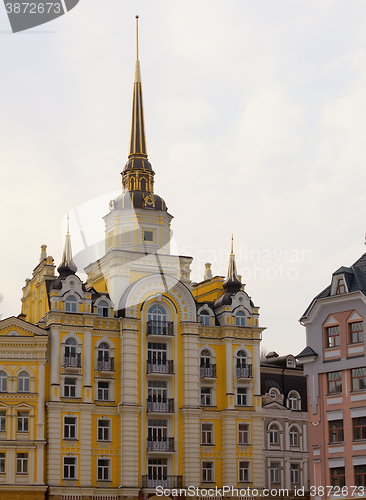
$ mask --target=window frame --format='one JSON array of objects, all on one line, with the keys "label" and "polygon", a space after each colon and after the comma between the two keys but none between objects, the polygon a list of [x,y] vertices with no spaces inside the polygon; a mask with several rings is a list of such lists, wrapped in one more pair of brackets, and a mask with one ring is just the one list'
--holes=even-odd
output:
[{"label": "window frame", "polygon": [[70,296],[68,296],[65,300],[65,304],[64,311],[66,312],[75,313],[77,312],[77,308],[78,300],[72,295]]},{"label": "window frame", "polygon": [[[201,445],[206,446],[214,446],[214,423],[210,422],[201,422]],[[207,426],[211,427],[209,429],[205,429],[202,427]]]},{"label": "window frame", "polygon": [[19,373],[18,378],[18,392],[21,393],[30,393],[30,377],[29,373],[23,370],[23,371]]},{"label": "window frame", "polygon": [[[349,323],[349,344],[354,344],[363,343],[364,341],[364,335],[363,337],[364,330],[363,325],[363,321],[355,321]],[[352,331],[353,326],[360,324],[361,324],[361,330],[356,330]],[[357,340],[353,340],[353,334],[357,334],[356,335]]]},{"label": "window frame", "polygon": [[245,315],[243,311],[238,311],[235,315],[235,326],[244,327],[245,327]]},{"label": "window frame", "polygon": [[97,312],[97,316],[100,317],[106,318],[110,317],[110,308],[106,300],[100,300],[96,306]]},{"label": "window frame", "polygon": [[25,410],[18,410],[17,413],[17,432],[24,433],[29,433],[30,422],[29,421],[29,411]]},{"label": "window frame", "polygon": [[[251,464],[250,460],[244,459],[239,459],[238,462],[238,482],[241,483],[250,483],[251,481]],[[246,468],[244,465],[242,464],[246,464]],[[244,476],[242,479],[241,476],[242,475]],[[247,478],[244,477],[246,476],[247,474]],[[245,475],[245,470],[246,472],[246,474]]]},{"label": "window frame", "polygon": [[329,443],[336,443],[343,442],[344,440],[344,426],[343,419],[338,419],[340,420],[333,420],[329,421]]},{"label": "window frame", "polygon": [[0,410],[0,432],[6,432],[6,426],[7,414],[6,410]]},{"label": "window frame", "polygon": [[[366,465],[362,464],[364,465],[358,465],[354,466],[355,478],[355,485],[358,487],[366,487]],[[361,481],[358,480],[361,478]],[[359,470],[362,469],[364,470]]]},{"label": "window frame", "polygon": [[[280,444],[279,435],[280,430],[278,425],[275,423],[271,423],[271,424],[268,429],[270,446],[271,445],[278,445]],[[273,438],[276,436],[276,439]]]},{"label": "window frame", "polygon": [[[77,379],[73,377],[65,377],[63,380],[63,397],[66,398],[76,398],[77,396],[77,389],[76,391],[77,383]],[[71,379],[72,381],[73,379],[74,383],[75,384],[70,384]],[[68,392],[68,394],[65,393]]]},{"label": "window frame", "polygon": [[[201,463],[201,482],[204,483],[214,483],[215,481],[215,462],[212,460],[202,460]],[[212,465],[212,467],[207,467],[208,463]]]},{"label": "window frame", "polygon": [[[352,369],[351,370],[351,388],[352,386],[351,392],[353,392],[362,391],[366,389],[366,368],[364,367],[360,367]],[[360,370],[364,372],[360,375],[354,375],[354,371],[355,372]],[[359,381],[357,383],[357,388],[354,387],[355,383],[355,381]],[[360,386],[363,385],[363,387]]]},{"label": "window frame", "polygon": [[[366,417],[357,417],[352,419],[353,427],[353,440],[356,441],[366,440]],[[359,429],[360,435],[360,437],[356,437],[356,430]],[[364,421],[362,422],[358,422],[362,420]]]},{"label": "window frame", "polygon": [[300,480],[300,465],[297,463],[290,463],[290,483],[293,484],[299,484]]},{"label": "window frame", "polygon": [[[76,441],[78,440],[78,436],[77,432],[78,428],[78,423],[77,416],[73,415],[64,415],[63,422],[63,439],[65,440]],[[70,433],[70,429],[74,428],[74,436],[66,436],[66,430],[67,428],[69,433]],[[73,418],[74,422],[73,424],[69,423],[66,423],[67,418],[68,419],[72,420]]]},{"label": "window frame", "polygon": [[[98,380],[97,383],[97,401],[110,401],[110,382],[108,381],[102,380]],[[104,387],[100,387],[100,384],[106,384],[106,386]]]},{"label": "window frame", "polygon": [[332,326],[326,327],[326,347],[329,348],[333,348],[340,347],[340,336],[339,325],[336,325]]},{"label": "window frame", "polygon": [[343,466],[344,467],[339,467],[331,468],[331,483],[332,487],[336,487],[338,486],[341,488],[345,486],[345,467]]},{"label": "window frame", "polygon": [[[247,387],[237,387],[236,390],[236,406],[241,406],[239,407],[248,406],[248,391]],[[243,391],[245,392],[240,392]]]},{"label": "window frame", "polygon": [[[333,372],[329,372],[327,373],[327,377],[328,395],[338,394],[342,394],[342,371],[337,371]],[[340,374],[339,378],[330,379],[330,375],[334,375],[336,374]],[[334,383],[334,390],[331,390],[331,386],[332,388]]]},{"label": "window frame", "polygon": [[0,452],[0,475],[6,475],[6,452]]},{"label": "window frame", "polygon": [[[16,472],[15,470],[16,475],[28,475],[28,460],[29,458],[28,453],[24,452],[17,452],[16,455]],[[21,470],[18,470],[18,464],[19,465],[19,469]]]},{"label": "window frame", "polygon": [[[3,370],[1,370],[0,373],[0,392],[2,393],[6,393],[7,391],[7,380],[8,376],[6,372]],[[5,388],[3,387],[4,385],[5,387]]]},{"label": "window frame", "polygon": [[[294,425],[292,425],[289,430],[289,436],[290,446],[295,447],[299,447],[300,445],[300,434],[298,428]],[[292,439],[295,437],[296,435],[296,439]],[[296,444],[295,442],[296,440]]]},{"label": "window frame", "polygon": [[[270,480],[271,484],[279,484],[280,482],[280,462],[270,462]],[[276,474],[277,471],[277,480],[275,476]],[[277,467],[273,467],[276,465],[277,465]]]},{"label": "window frame", "polygon": [[336,295],[338,295],[343,294],[347,292],[346,287],[345,280],[343,276],[342,278],[338,278],[337,282]]},{"label": "window frame", "polygon": [[[239,422],[238,425],[238,445],[250,445],[250,424],[247,422]],[[240,429],[241,426],[246,427],[246,429]],[[246,436],[246,441],[245,439]]]},{"label": "window frame", "polygon": [[[68,481],[76,481],[78,480],[77,475],[78,477],[77,471],[78,473],[77,462],[77,457],[73,456],[63,456],[62,459],[62,479]],[[72,460],[73,462],[74,463],[69,462],[71,463],[65,464],[66,460]],[[72,478],[70,473],[73,469],[74,474],[74,478],[73,476]],[[68,474],[66,475],[64,470],[68,470]]]},{"label": "window frame", "polygon": [[[97,421],[97,442],[111,442],[111,419],[109,418],[98,418]],[[103,423],[108,423],[108,426],[100,425]],[[102,437],[100,437],[100,432],[101,430]],[[104,437],[107,432],[107,438]]]},{"label": "window frame", "polygon": [[[200,406],[213,406],[213,400],[212,387],[204,386],[200,388]],[[202,392],[204,390],[209,392],[204,393]]]},{"label": "window frame", "polygon": [[[111,482],[111,459],[106,457],[97,457],[97,482]],[[99,477],[99,476],[100,471],[103,477]],[[104,477],[106,472],[107,472],[107,477]],[[106,462],[102,465],[101,462]]]},{"label": "window frame", "polygon": [[202,310],[199,314],[199,323],[204,326],[210,326],[210,319],[211,317],[208,311],[206,310]]}]

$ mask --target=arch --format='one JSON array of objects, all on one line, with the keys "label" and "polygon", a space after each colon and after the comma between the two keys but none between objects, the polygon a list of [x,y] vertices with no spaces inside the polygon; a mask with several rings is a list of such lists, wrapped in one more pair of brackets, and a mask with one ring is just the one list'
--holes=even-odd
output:
[{"label": "arch", "polygon": [[28,372],[23,370],[19,373],[18,378],[18,392],[21,393],[29,393],[30,391],[30,377]]},{"label": "arch", "polygon": [[14,330],[10,330],[7,335],[8,336],[20,336],[20,333],[18,331]]},{"label": "arch", "polygon": [[209,351],[210,355],[210,357],[214,360],[216,357],[216,353],[214,349],[211,346],[207,345],[202,345],[199,349],[199,356],[201,356],[202,351],[205,350]]},{"label": "arch", "polygon": [[35,376],[34,372],[32,368],[28,366],[19,366],[14,372],[13,377],[19,377],[20,372],[27,372],[30,378],[34,378]]},{"label": "arch", "polygon": [[7,383],[8,375],[5,371],[1,370],[0,373],[0,392],[7,392]]},{"label": "arch", "polygon": [[98,347],[98,360],[108,361],[110,356],[110,348],[109,344],[105,342],[101,342]]},{"label": "arch", "polygon": [[[64,336],[61,342],[61,346],[65,346],[68,339],[73,339],[78,347],[81,347],[82,345],[81,339],[73,332],[70,332]],[[70,345],[72,344],[67,344]]]},{"label": "arch", "polygon": [[237,347],[234,351],[234,357],[235,359],[238,355],[238,352],[243,351],[245,352],[248,364],[249,363],[250,363],[252,359],[252,355],[250,351],[245,345],[241,344],[241,345]]},{"label": "arch", "polygon": [[157,295],[162,295],[166,300],[170,300],[177,307],[177,311],[180,321],[189,321],[196,322],[196,306],[191,292],[182,282],[171,276],[158,274],[154,274],[142,278],[128,287],[121,298],[118,309],[121,310],[124,317],[140,317],[141,305],[150,298]]},{"label": "arch", "polygon": [[102,337],[96,341],[95,348],[97,351],[99,348],[100,344],[104,343],[108,345],[110,351],[114,351],[115,349],[114,343],[110,339],[106,337]]},{"label": "arch", "polygon": [[301,408],[301,397],[299,393],[295,390],[291,390],[288,394],[287,399],[287,407],[292,410],[300,410]]},{"label": "arch", "polygon": [[147,317],[148,321],[167,321],[168,314],[166,308],[160,303],[158,303],[154,302],[154,303],[148,306],[147,313]]},{"label": "arch", "polygon": [[289,438],[290,446],[300,447],[300,436],[301,434],[298,426],[294,424],[291,424],[289,428]]},{"label": "arch", "polygon": [[279,445],[280,443],[280,434],[281,430],[280,426],[277,422],[273,422],[268,425],[268,429],[267,429],[269,436],[269,443],[273,445]]},{"label": "arch", "polygon": [[281,433],[283,432],[283,427],[279,421],[277,420],[271,420],[267,425],[267,431],[269,431],[271,426],[272,425],[276,425]]}]

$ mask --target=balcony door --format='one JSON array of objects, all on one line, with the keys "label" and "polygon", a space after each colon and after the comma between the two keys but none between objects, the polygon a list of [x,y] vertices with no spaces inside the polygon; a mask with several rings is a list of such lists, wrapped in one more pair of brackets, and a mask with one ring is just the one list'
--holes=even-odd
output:
[{"label": "balcony door", "polygon": [[167,400],[167,381],[149,380],[148,383],[148,397],[150,401],[157,402],[163,402]]},{"label": "balcony door", "polygon": [[156,365],[166,365],[167,357],[167,345],[164,343],[148,342],[148,361],[153,364]]},{"label": "balcony door", "polygon": [[148,463],[148,479],[151,480],[166,480],[167,478],[167,459],[165,458],[149,458]]},{"label": "balcony door", "polygon": [[148,419],[148,440],[151,441],[164,441],[167,437],[167,420]]}]

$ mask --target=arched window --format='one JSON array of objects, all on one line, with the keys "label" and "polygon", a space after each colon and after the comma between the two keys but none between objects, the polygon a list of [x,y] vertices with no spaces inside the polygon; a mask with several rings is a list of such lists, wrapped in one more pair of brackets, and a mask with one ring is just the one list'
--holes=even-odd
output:
[{"label": "arched window", "polygon": [[75,339],[71,338],[68,338],[65,343],[65,357],[76,357],[76,344],[77,346]]},{"label": "arched window", "polygon": [[291,392],[288,397],[288,407],[293,410],[298,410],[298,398],[296,394],[297,393]]},{"label": "arched window", "polygon": [[204,310],[205,311],[201,311],[199,317],[199,322],[203,325],[210,325],[210,317],[208,312]]},{"label": "arched window", "polygon": [[200,362],[200,366],[203,367],[210,367],[211,360],[211,356],[210,353],[208,349],[205,349],[201,351]]},{"label": "arched window", "polygon": [[99,301],[97,308],[97,312],[98,316],[103,317],[109,317],[109,309],[108,305],[105,301],[101,301],[100,303]]},{"label": "arched window", "polygon": [[279,444],[279,431],[277,425],[273,424],[272,424],[269,429],[270,443],[271,444]]},{"label": "arched window", "polygon": [[245,326],[245,315],[242,311],[238,311],[236,314],[235,319],[235,325],[238,326]]},{"label": "arched window", "polygon": [[6,392],[7,390],[7,375],[4,371],[0,371],[0,392]]},{"label": "arched window", "polygon": [[289,434],[290,432],[290,446],[299,446],[299,435],[298,431],[296,427],[292,426],[290,429]]},{"label": "arched window", "polygon": [[21,372],[18,377],[18,392],[29,392],[30,390],[30,378],[28,373],[26,372]]},{"label": "arched window", "polygon": [[65,311],[68,312],[76,312],[76,308],[77,304],[76,298],[72,297],[68,297],[65,302]]},{"label": "arched window", "polygon": [[167,317],[165,309],[161,305],[155,304],[151,306],[148,312],[148,320],[157,321],[166,321]]},{"label": "arched window", "polygon": [[108,361],[109,359],[109,345],[105,342],[103,342],[99,344],[98,351],[98,360]]},{"label": "arched window", "polygon": [[237,352],[237,367],[240,368],[245,368],[247,365],[247,361],[246,352],[243,350],[241,350]]}]

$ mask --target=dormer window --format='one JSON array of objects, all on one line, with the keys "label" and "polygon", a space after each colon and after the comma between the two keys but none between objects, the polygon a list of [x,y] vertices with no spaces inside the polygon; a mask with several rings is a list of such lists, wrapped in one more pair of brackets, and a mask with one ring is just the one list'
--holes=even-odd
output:
[{"label": "dormer window", "polygon": [[235,325],[238,326],[245,326],[245,315],[242,311],[238,311],[236,314],[235,319]]},{"label": "dormer window", "polygon": [[97,312],[98,316],[103,317],[109,317],[109,309],[108,305],[105,301],[101,301],[100,303],[99,301],[97,308]]},{"label": "dormer window", "polygon": [[338,347],[340,344],[340,339],[339,326],[335,326],[331,327],[327,327],[327,347]]},{"label": "dormer window", "polygon": [[208,312],[204,310],[205,311],[201,311],[199,315],[199,322],[203,325],[207,326],[210,325],[210,317]]},{"label": "dormer window", "polygon": [[338,279],[338,280],[336,292],[336,295],[342,294],[346,293],[346,286],[345,288],[344,278],[342,278]]},{"label": "dormer window", "polygon": [[76,313],[76,309],[77,303],[76,299],[73,297],[68,297],[65,302],[65,312],[72,312]]}]

